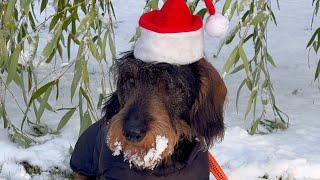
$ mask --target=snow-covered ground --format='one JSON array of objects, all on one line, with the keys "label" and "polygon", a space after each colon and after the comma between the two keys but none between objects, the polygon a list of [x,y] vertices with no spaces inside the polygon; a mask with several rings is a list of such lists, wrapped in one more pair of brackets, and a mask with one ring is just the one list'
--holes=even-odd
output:
[{"label": "snow-covered ground", "polygon": [[[311,0],[280,0],[281,11],[275,11],[278,19],[278,27],[271,26],[269,36],[269,45],[272,54],[277,63],[277,68],[272,68],[272,77],[279,105],[290,117],[290,126],[288,130],[278,132],[268,135],[260,135],[250,136],[247,132],[248,122],[243,120],[243,114],[237,114],[235,106],[235,95],[240,79],[239,75],[227,76],[225,80],[229,91],[225,115],[225,119],[227,127],[225,137],[223,142],[214,146],[211,150],[227,174],[231,179],[257,179],[265,175],[272,179],[277,179],[281,177],[285,179],[320,179],[320,94],[319,83],[313,83],[313,69],[308,69],[306,44],[312,32],[308,30],[312,13]],[[31,179],[20,163],[25,161],[35,166],[39,166],[45,173],[32,178],[37,179],[49,179],[49,174],[58,167],[60,171],[66,172],[70,171],[68,166],[70,145],[74,145],[78,137],[79,123],[78,117],[74,116],[71,122],[63,129],[61,134],[47,136],[42,138],[45,143],[27,149],[23,149],[9,141],[6,130],[0,130],[0,179]],[[114,2],[119,23],[116,33],[118,52],[129,50],[131,46],[128,42],[134,32],[144,1],[136,1],[118,0]],[[231,49],[225,48],[218,58],[209,60],[220,70]],[[206,51],[209,56],[218,45],[218,40],[206,37]],[[47,115],[46,120],[52,125],[57,124],[59,118],[55,115]],[[19,112],[13,103],[9,108],[11,114]],[[246,99],[242,98],[240,109],[244,109],[246,105]],[[66,100],[62,103],[68,104],[70,98],[61,98]],[[316,64],[312,58],[311,63],[312,67]],[[63,96],[68,97],[68,93]]]}]

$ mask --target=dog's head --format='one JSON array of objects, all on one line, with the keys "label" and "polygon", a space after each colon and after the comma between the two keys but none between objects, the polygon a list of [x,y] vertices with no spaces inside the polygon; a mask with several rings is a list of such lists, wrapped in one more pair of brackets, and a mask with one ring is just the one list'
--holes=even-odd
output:
[{"label": "dog's head", "polygon": [[105,118],[108,122],[107,144],[112,151],[117,155],[122,152],[127,160],[136,167],[141,168],[153,169],[159,163],[166,160],[169,156],[173,154],[178,145],[181,140],[191,140],[198,139],[207,145],[211,145],[214,140],[221,139],[224,133],[223,112],[224,101],[227,91],[222,79],[210,63],[203,59],[193,64],[179,66],[163,63],[152,64],[143,62],[137,59],[136,60],[131,52],[118,61],[116,65],[115,75],[117,84],[117,90],[109,99],[105,107]]}]

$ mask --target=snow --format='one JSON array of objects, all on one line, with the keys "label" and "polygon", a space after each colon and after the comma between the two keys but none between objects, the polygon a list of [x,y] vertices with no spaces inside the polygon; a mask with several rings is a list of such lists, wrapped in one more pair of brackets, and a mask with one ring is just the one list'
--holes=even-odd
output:
[{"label": "snow", "polygon": [[[268,135],[257,135],[251,136],[246,132],[250,121],[244,121],[242,112],[245,111],[247,94],[240,98],[240,113],[238,114],[235,107],[236,91],[242,77],[238,74],[224,77],[228,88],[228,97],[225,114],[226,130],[224,141],[214,146],[211,151],[225,171],[229,178],[238,180],[257,179],[265,175],[270,179],[277,179],[281,177],[285,179],[320,179],[320,120],[320,96],[319,83],[313,81],[315,67],[315,55],[311,53],[310,66],[308,68],[308,51],[306,47],[307,42],[312,34],[310,27],[312,12],[311,1],[291,0],[284,0],[280,2],[281,11],[275,10],[278,23],[278,27],[271,25],[269,32],[269,40],[268,45],[271,49],[271,53],[277,64],[277,68],[272,68],[271,73],[278,104],[290,117],[290,126],[288,130],[278,132]],[[51,175],[48,172],[56,167],[64,171],[70,171],[68,163],[70,157],[69,150],[70,145],[74,146],[78,137],[79,127],[79,118],[76,114],[59,135],[48,135],[40,139],[43,143],[26,149],[22,149],[10,141],[6,130],[0,129],[0,179],[50,179]],[[118,52],[126,51],[131,48],[129,41],[135,31],[138,19],[144,5],[144,1],[133,1],[119,0],[114,2],[118,21],[116,32],[116,43]],[[45,172],[41,175],[30,177],[20,163],[26,161],[35,166],[39,166]],[[220,71],[232,48],[224,48],[218,58],[214,59],[209,58],[216,68]],[[69,107],[70,103],[69,87],[62,84],[61,99],[53,106]],[[211,58],[213,53],[219,45],[218,39],[206,37],[206,56]],[[8,103],[7,107],[9,116],[18,125],[21,118],[19,110],[14,103]],[[63,114],[55,114],[47,113],[43,122],[47,123],[49,127],[54,128]],[[156,158],[148,158],[158,154],[154,150],[147,152],[146,160],[151,164]],[[48,37],[46,34],[41,34],[39,44],[43,47]],[[92,79],[95,88],[99,86],[99,78]],[[166,144],[161,142],[155,149],[160,151]],[[43,66],[42,72],[50,71],[51,66]],[[68,73],[64,81],[71,81],[72,76]],[[93,67],[89,72],[94,72],[97,67]],[[0,121],[1,128],[4,122]]]},{"label": "snow", "polygon": [[[148,150],[148,152],[142,157],[138,154],[133,154],[128,150],[123,152],[125,160],[129,162],[130,166],[134,165],[144,169],[154,169],[157,164],[161,161],[161,156],[162,154],[168,146],[168,139],[164,136],[157,135],[155,141],[155,146]],[[122,149],[121,142],[115,141],[114,145],[115,147],[113,154],[113,156],[117,156],[120,155]]]},{"label": "snow", "polygon": [[157,136],[156,139],[156,146],[155,148],[151,148],[148,152],[144,157],[144,167],[147,167],[153,170],[157,163],[161,161],[161,156],[163,152],[164,152],[168,145],[168,139],[164,136]]},{"label": "snow", "polygon": [[122,149],[121,142],[117,141],[114,143],[115,150],[114,148],[113,156],[117,156],[120,155]]}]

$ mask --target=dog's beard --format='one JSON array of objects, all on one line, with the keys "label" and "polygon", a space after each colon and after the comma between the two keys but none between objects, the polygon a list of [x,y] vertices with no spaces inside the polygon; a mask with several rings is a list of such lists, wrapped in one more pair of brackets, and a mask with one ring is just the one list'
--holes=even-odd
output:
[{"label": "dog's beard", "polygon": [[136,143],[128,141],[124,136],[122,131],[123,127],[123,120],[128,110],[124,109],[114,116],[110,121],[108,128],[107,143],[111,151],[113,151],[113,155],[120,155],[122,152],[125,160],[129,162],[130,166],[134,166],[140,169],[148,169],[153,170],[160,162],[165,162],[170,155],[172,155],[173,151],[181,136],[185,136],[191,139],[191,131],[189,126],[182,120],[178,120],[175,125],[175,130],[170,122],[170,119],[163,106],[160,104],[153,103],[154,105],[149,107],[150,109],[149,111],[151,116],[154,117],[152,122],[149,125],[148,131],[145,136],[141,141]]},{"label": "dog's beard", "polygon": [[164,153],[168,146],[168,140],[165,136],[157,135],[155,141],[152,146],[149,150],[144,152],[137,150],[132,149],[128,150],[124,150],[123,151],[121,142],[116,140],[114,143],[113,155],[116,156],[121,154],[121,152],[123,153],[124,157],[125,160],[129,162],[130,168],[133,164],[133,166],[143,169],[148,169],[153,170],[159,162],[163,161],[162,160],[162,154]]}]

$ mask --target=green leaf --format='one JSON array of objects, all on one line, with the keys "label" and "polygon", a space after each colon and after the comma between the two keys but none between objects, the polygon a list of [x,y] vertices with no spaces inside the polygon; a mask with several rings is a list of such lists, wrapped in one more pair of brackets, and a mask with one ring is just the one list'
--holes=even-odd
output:
[{"label": "green leaf", "polygon": [[257,96],[257,90],[255,90],[251,92],[247,107],[245,114],[245,118],[246,118],[251,110],[252,106],[252,104],[256,98]]},{"label": "green leaf", "polygon": [[11,82],[15,77],[17,74],[17,69],[19,57],[19,55],[21,51],[21,46],[17,46],[14,51],[12,55],[10,56],[9,61],[8,75],[6,83],[7,85],[11,83]]},{"label": "green leaf", "polygon": [[229,9],[231,2],[231,0],[226,0],[224,4],[222,14],[225,14],[228,9]]},{"label": "green leaf", "polygon": [[226,39],[226,43],[227,45],[231,43],[238,32],[240,31],[241,27],[240,23],[234,27],[230,32],[230,33]]},{"label": "green leaf", "polygon": [[29,11],[29,6],[31,2],[31,0],[22,0],[20,1],[21,7],[24,11],[24,14],[27,15],[28,15]]},{"label": "green leaf", "polygon": [[90,26],[93,21],[96,17],[96,12],[94,10],[90,10],[90,11],[83,19],[80,23],[78,27],[77,36],[78,36]]},{"label": "green leaf", "polygon": [[58,131],[60,131],[68,122],[73,115],[76,109],[77,108],[73,108],[69,110],[61,119],[58,125],[57,130]]},{"label": "green leaf", "polygon": [[160,0],[151,0],[150,5],[151,9],[156,10],[160,9],[159,8],[158,5],[158,1]]},{"label": "green leaf", "polygon": [[46,8],[48,1],[49,0],[42,0],[40,10],[40,12],[44,12],[42,11]]},{"label": "green leaf", "polygon": [[320,72],[320,59],[319,59],[316,71],[315,76],[315,80],[317,80],[319,76]]},{"label": "green leaf", "polygon": [[69,33],[67,43],[67,52],[68,60],[70,60],[71,52],[71,41],[72,39]]},{"label": "green leaf", "polygon": [[74,149],[70,144],[69,150],[69,154],[72,155],[74,151]]},{"label": "green leaf", "polygon": [[314,42],[317,35],[320,36],[320,26],[314,33],[310,39],[307,45],[307,48],[311,46],[313,42]]},{"label": "green leaf", "polygon": [[242,89],[246,83],[246,79],[244,79],[238,88],[237,93],[236,102],[236,106],[237,112],[239,109],[239,102],[240,94]]},{"label": "green leaf", "polygon": [[10,31],[13,31],[15,26],[15,23],[13,21],[15,9],[16,0],[9,0],[8,3],[7,8],[5,12],[6,12],[5,16],[4,20],[5,18],[5,22],[4,22],[7,26],[9,30],[10,28]]},{"label": "green leaf", "polygon": [[248,0],[242,0],[239,6],[239,12],[242,12],[247,4]]},{"label": "green leaf", "polygon": [[8,53],[6,45],[6,41],[4,35],[4,31],[2,30],[0,30],[0,68],[1,70],[2,66],[4,66],[8,59]]},{"label": "green leaf", "polygon": [[42,53],[45,58],[51,57],[52,53],[54,53],[54,49],[57,47],[57,43],[59,39],[62,34],[62,23],[60,23],[58,28],[56,30],[54,34],[52,39],[51,40],[45,47]]},{"label": "green leaf", "polygon": [[112,56],[113,59],[116,59],[116,48],[114,44],[114,42],[111,36],[111,33],[109,33],[109,38],[108,36],[109,42],[109,46]]},{"label": "green leaf", "polygon": [[194,0],[193,2],[192,0],[189,6],[190,12],[193,14],[195,12],[196,8],[197,7],[200,0]]},{"label": "green leaf", "polygon": [[79,134],[81,135],[92,123],[92,121],[90,115],[88,111],[87,110],[84,114],[83,118],[80,125],[80,130]]},{"label": "green leaf", "polygon": [[264,21],[268,18],[268,15],[263,12],[259,12],[252,20],[251,23],[252,25],[256,25]]},{"label": "green leaf", "polygon": [[86,100],[89,105],[90,108],[93,109],[93,106],[87,93],[82,87],[80,87],[80,91],[82,95]]},{"label": "green leaf", "polygon": [[260,125],[260,120],[259,119],[255,121],[254,121],[252,125],[251,124],[250,135],[251,135],[255,134],[257,131],[259,123]]},{"label": "green leaf", "polygon": [[39,97],[49,90],[50,88],[57,83],[57,80],[55,80],[50,82],[49,82],[43,86],[41,87],[33,93],[29,102],[29,105],[27,106],[31,106],[32,102]]},{"label": "green leaf", "polygon": [[243,61],[244,67],[247,72],[251,71],[250,70],[249,63],[249,61],[245,52],[242,46],[238,46],[238,51],[240,56]]},{"label": "green leaf", "polygon": [[223,74],[225,74],[229,73],[229,72],[231,68],[235,63],[239,57],[238,54],[238,48],[236,47],[232,52],[230,55],[223,68]]},{"label": "green leaf", "polygon": [[267,54],[267,61],[271,63],[272,66],[276,67],[276,65],[272,57],[268,52]]},{"label": "green leaf", "polygon": [[49,88],[44,95],[43,98],[38,98],[40,102],[40,106],[37,113],[36,114],[36,118],[37,122],[40,122],[40,120],[48,104],[50,108],[52,108],[48,103],[48,100],[52,91],[53,87],[52,85],[50,88],[49,86]]},{"label": "green leaf", "polygon": [[244,69],[244,64],[242,64],[238,66],[233,69],[229,74],[234,74]]},{"label": "green leaf", "polygon": [[60,18],[61,14],[56,14],[52,19],[50,23],[49,30],[49,32],[55,27]]},{"label": "green leaf", "polygon": [[82,57],[78,58],[75,63],[74,77],[73,78],[71,85],[71,102],[73,98],[74,97],[75,91],[78,86],[79,83],[82,76],[82,62],[84,59],[83,55]]},{"label": "green leaf", "polygon": [[98,60],[98,62],[101,62],[102,59],[98,51],[97,47],[91,39],[88,41],[88,46],[91,53],[96,60]]},{"label": "green leaf", "polygon": [[89,83],[89,75],[88,71],[87,66],[88,61],[84,60],[82,62],[82,68],[83,66],[82,71],[82,75],[83,81],[87,86]]},{"label": "green leaf", "polygon": [[202,8],[204,9],[199,10],[196,15],[200,16],[203,20],[206,13],[207,13],[207,9],[206,8]]},{"label": "green leaf", "polygon": [[100,109],[101,108],[104,97],[103,94],[100,93],[99,96],[98,105],[97,103],[97,108]]},{"label": "green leaf", "polygon": [[234,15],[236,8],[237,10],[238,5],[237,1],[235,2],[234,2],[231,8],[231,10],[229,14],[229,20],[232,19],[232,18]]}]

